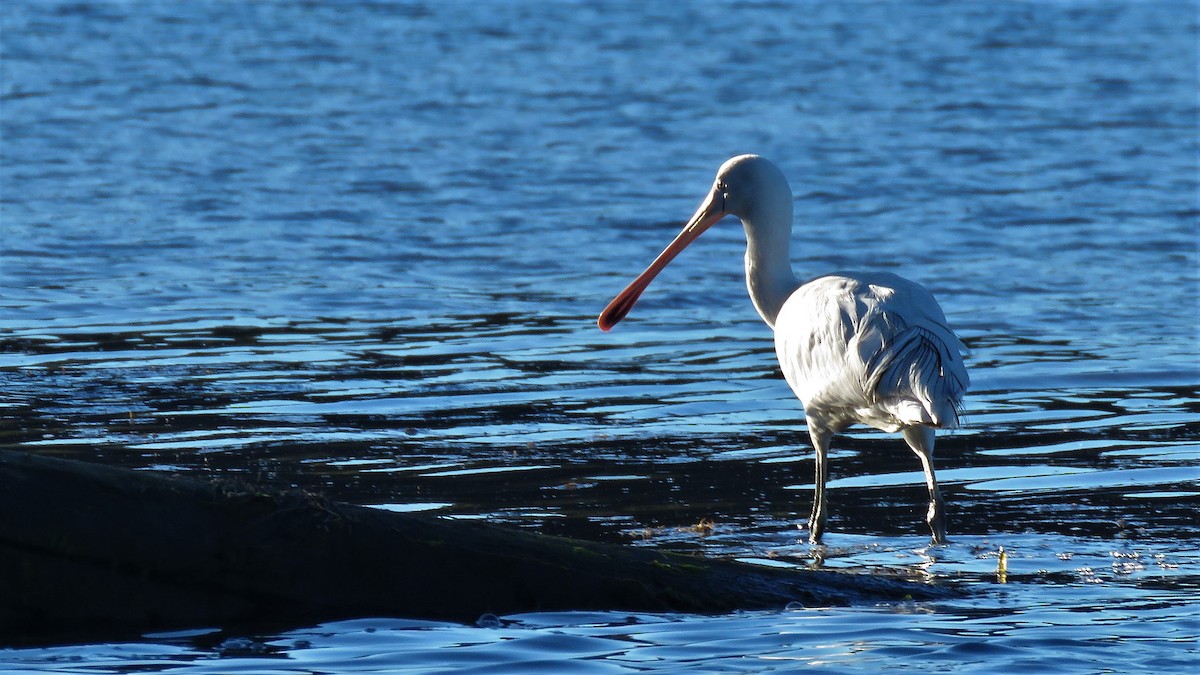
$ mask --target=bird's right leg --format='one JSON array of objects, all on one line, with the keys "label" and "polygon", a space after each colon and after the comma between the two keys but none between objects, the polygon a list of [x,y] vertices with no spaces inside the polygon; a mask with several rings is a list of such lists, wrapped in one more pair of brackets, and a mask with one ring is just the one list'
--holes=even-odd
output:
[{"label": "bird's right leg", "polygon": [[832,437],[832,432],[819,428],[810,417],[808,421],[809,434],[814,448],[815,460],[814,482],[815,486],[813,508],[808,524],[809,528],[809,541],[813,544],[819,543],[824,531],[827,511],[826,492],[826,484],[828,476],[828,451]]},{"label": "bird's right leg", "polygon": [[922,464],[930,497],[927,520],[931,530],[933,544],[946,544],[944,503],[936,480],[933,463],[933,455],[935,439],[935,433],[932,428],[925,426],[905,427],[902,432],[904,438],[910,447],[918,456]]}]

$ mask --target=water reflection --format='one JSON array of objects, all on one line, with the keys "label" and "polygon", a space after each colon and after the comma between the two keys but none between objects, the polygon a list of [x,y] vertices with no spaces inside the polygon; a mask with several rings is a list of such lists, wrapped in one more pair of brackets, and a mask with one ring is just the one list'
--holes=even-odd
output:
[{"label": "water reflection", "polygon": [[[499,315],[441,322],[339,320],[241,323],[202,322],[12,331],[0,359],[7,376],[8,444],[38,451],[141,467],[246,475],[280,485],[306,487],[359,503],[407,505],[436,502],[440,513],[505,520],[569,534],[621,540],[634,530],[688,526],[708,517],[746,533],[801,521],[809,499],[811,463],[796,401],[778,379],[758,336],[735,333],[692,341],[668,354],[658,339],[597,350],[576,340],[582,317]],[[1050,533],[1171,537],[1189,533],[1196,500],[1200,397],[1186,376],[1155,375],[1114,388],[985,390],[972,393],[965,430],[940,438],[938,465],[956,531],[963,534],[1034,530]],[[832,449],[833,525],[844,534],[917,534],[922,477],[897,439],[870,430],[853,430]],[[1015,371],[1012,340],[973,343],[977,372]],[[652,545],[706,546],[665,536],[650,538]],[[1059,359],[1084,359],[1064,344]],[[1046,358],[1054,347],[1037,346]]]}]

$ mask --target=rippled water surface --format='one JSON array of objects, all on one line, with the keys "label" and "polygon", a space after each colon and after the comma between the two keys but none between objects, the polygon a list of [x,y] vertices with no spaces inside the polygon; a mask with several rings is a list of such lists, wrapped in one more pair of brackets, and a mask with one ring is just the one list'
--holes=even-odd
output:
[{"label": "rippled water surface", "polygon": [[[227,475],[310,489],[356,503],[490,520],[552,533],[732,557],[966,581],[976,592],[956,602],[700,616],[571,613],[482,618],[479,627],[378,618],[278,631],[209,626],[109,643],[0,650],[0,669],[84,672],[319,672],[385,670],[784,670],[802,665],[845,671],[1191,671],[1200,659],[1200,414],[1197,162],[1197,12],[1194,3],[766,3],[620,4],[560,3],[40,2],[6,1],[0,16],[0,446],[140,468]],[[796,197],[795,263],[799,277],[841,269],[891,269],[928,286],[972,350],[965,428],[939,438],[937,467],[949,508],[951,545],[928,548],[920,466],[895,436],[857,428],[834,443],[827,547],[809,547],[796,527],[810,509],[812,464],[799,406],[777,373],[769,334],[744,295],[741,228],[732,220],[711,230],[660,277],[626,322],[607,335],[594,328],[597,311],[673,237],[725,158],[746,151],[770,156],[790,178]]]}]

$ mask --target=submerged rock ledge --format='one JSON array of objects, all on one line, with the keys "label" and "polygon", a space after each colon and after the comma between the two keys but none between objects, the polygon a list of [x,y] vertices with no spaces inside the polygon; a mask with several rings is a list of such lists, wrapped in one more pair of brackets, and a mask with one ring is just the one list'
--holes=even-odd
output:
[{"label": "submerged rock ledge", "polygon": [[538,534],[475,521],[450,520],[427,514],[396,513],[330,501],[305,492],[261,489],[242,483],[133,470],[0,450],[0,644],[170,628],[257,623],[290,625],[373,615],[474,622],[483,613],[505,614],[530,611],[581,610],[720,613],[741,609],[781,608],[793,601],[815,606],[957,596],[959,590],[875,575],[800,569],[781,569]]}]

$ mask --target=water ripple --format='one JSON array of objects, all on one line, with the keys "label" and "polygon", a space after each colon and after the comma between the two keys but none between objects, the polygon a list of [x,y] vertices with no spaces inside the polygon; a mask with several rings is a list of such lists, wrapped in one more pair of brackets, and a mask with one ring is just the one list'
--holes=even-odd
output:
[{"label": "water ripple", "polygon": [[[1194,658],[1198,487],[1200,270],[1196,245],[1195,13],[1188,3],[964,5],[823,4],[671,5],[400,3],[96,3],[6,2],[0,90],[0,425],[4,446],[144,469],[232,475],[385,508],[508,522],[557,533],[784,564],[902,570],[921,578],[963,578],[989,589],[974,605],[817,610],[718,617],[551,615],[496,618],[487,629],[370,618],[259,638],[205,630],[118,645],[0,651],[7,668],[213,669],[339,670],[345,668],[687,669],[977,670],[1126,668],[1172,673]],[[955,544],[943,551],[923,547],[924,488],[915,460],[894,436],[856,428],[833,447],[830,544],[823,553],[801,543],[812,467],[800,408],[778,374],[768,334],[744,296],[742,231],[732,222],[714,228],[655,283],[628,321],[610,335],[595,330],[595,313],[674,235],[723,158],[749,150],[773,157],[793,182],[798,222],[792,250],[800,276],[863,268],[897,271],[933,289],[969,346],[973,384],[962,430],[939,437],[938,460]],[[1008,585],[995,580],[997,547],[1013,552]]]}]

